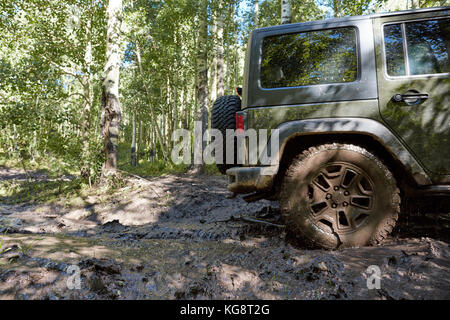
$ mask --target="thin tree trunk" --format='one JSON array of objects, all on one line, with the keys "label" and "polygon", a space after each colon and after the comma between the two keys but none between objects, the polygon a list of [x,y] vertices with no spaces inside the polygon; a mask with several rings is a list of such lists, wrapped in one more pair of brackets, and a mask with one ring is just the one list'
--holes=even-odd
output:
[{"label": "thin tree trunk", "polygon": [[212,60],[211,71],[211,87],[210,91],[211,103],[214,103],[217,97],[217,85],[218,87],[217,78],[217,65],[218,61],[217,58],[219,49],[221,45],[218,38],[217,27],[219,11],[214,9],[212,17],[213,20],[211,34],[213,42]]},{"label": "thin tree trunk", "polygon": [[167,141],[166,144],[169,148],[171,151],[171,137],[173,129],[173,113],[174,115],[173,108],[173,96],[172,92],[173,84],[170,80],[171,80],[169,76],[167,76],[167,133],[166,137]]},{"label": "thin tree trunk", "polygon": [[235,37],[234,46],[234,70],[234,84],[232,87],[232,88],[236,88],[238,86],[239,76],[239,34],[237,31],[237,26],[236,29],[234,33]]},{"label": "thin tree trunk", "polygon": [[224,31],[223,10],[223,1],[219,0],[218,3],[217,27],[217,39],[218,43],[217,62],[216,68],[217,80],[217,96],[219,97],[224,95],[224,39],[223,35]]},{"label": "thin tree trunk", "polygon": [[148,161],[153,161],[154,144],[153,143],[153,128],[151,125],[149,128],[149,139],[148,156]]},{"label": "thin tree trunk", "polygon": [[287,24],[291,23],[292,18],[291,13],[291,9],[290,5],[289,0],[282,0],[281,3],[281,24]]},{"label": "thin tree trunk", "polygon": [[232,90],[233,85],[232,66],[233,61],[232,56],[232,51],[233,53],[232,47],[234,44],[234,33],[235,27],[233,22],[233,18],[235,13],[235,8],[234,3],[229,3],[228,12],[228,17],[226,21],[226,28],[227,32],[226,33],[227,37],[226,42],[226,57],[223,74],[225,75],[225,78],[227,90],[227,94],[233,94],[233,88]]},{"label": "thin tree trunk", "polygon": [[[35,159],[35,155],[39,156],[38,155],[37,140],[37,131],[35,130],[33,130],[33,141],[31,145],[30,143],[31,150],[30,148],[30,152],[33,162]],[[38,113],[39,99],[39,94],[36,98],[35,108],[36,114],[40,114]]]},{"label": "thin tree trunk", "polygon": [[[201,3],[199,22],[199,30],[197,58],[198,77],[197,88],[197,95],[198,107],[196,119],[201,122],[201,133],[202,137],[207,128],[208,122],[208,74],[207,51],[207,5],[208,1],[204,0]],[[200,142],[198,139],[194,143],[194,159],[202,156],[201,150],[205,149],[205,143],[202,138]],[[194,164],[194,173],[201,174],[204,169],[204,164],[202,160],[202,164]]]},{"label": "thin tree trunk", "polygon": [[178,104],[178,74],[175,73],[174,78],[173,100],[173,130],[179,129],[178,128],[179,119]]},{"label": "thin tree trunk", "polygon": [[106,160],[103,169],[103,175],[105,176],[116,173],[117,167],[117,153],[118,147],[119,129],[122,113],[119,97],[119,82],[121,55],[120,31],[122,18],[122,0],[109,0],[107,11],[108,22],[107,27],[107,40],[106,55],[107,61],[104,70],[104,76],[102,83],[102,130],[104,141],[104,149]]},{"label": "thin tree trunk", "polygon": [[131,166],[136,166],[136,124],[135,113],[133,110],[132,121],[132,135],[131,154]]},{"label": "thin tree trunk", "polygon": [[15,124],[13,124],[13,152],[16,153],[18,152],[18,146],[17,141],[18,139],[17,128]]},{"label": "thin tree trunk", "polygon": [[142,155],[143,145],[143,133],[144,125],[143,121],[139,121],[139,126],[137,138],[137,144],[136,148],[137,162],[139,162],[140,156],[141,153]]},{"label": "thin tree trunk", "polygon": [[86,47],[84,63],[86,71],[86,75],[84,78],[83,88],[84,104],[82,129],[83,147],[82,165],[80,173],[83,178],[90,178],[90,155],[89,136],[91,124],[92,95],[92,78],[90,70],[92,65],[92,58],[91,27],[91,22],[89,19],[86,28],[88,42]]},{"label": "thin tree trunk", "polygon": [[255,16],[254,21],[255,28],[258,28],[259,22],[259,0],[255,0],[254,9]]}]

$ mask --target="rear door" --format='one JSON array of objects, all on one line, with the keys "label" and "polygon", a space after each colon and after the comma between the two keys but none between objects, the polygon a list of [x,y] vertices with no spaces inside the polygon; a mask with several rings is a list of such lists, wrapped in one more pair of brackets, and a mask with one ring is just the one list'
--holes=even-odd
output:
[{"label": "rear door", "polygon": [[422,164],[435,178],[435,182],[448,182],[448,175],[450,171],[450,18],[447,11],[436,11],[416,14],[388,16],[374,19],[374,31],[377,55],[378,87],[380,112],[382,117],[404,142]]}]

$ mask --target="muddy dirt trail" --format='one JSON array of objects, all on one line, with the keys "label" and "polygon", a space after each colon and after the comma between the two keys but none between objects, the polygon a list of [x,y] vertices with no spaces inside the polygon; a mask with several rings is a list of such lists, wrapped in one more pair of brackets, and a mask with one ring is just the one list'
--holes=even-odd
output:
[{"label": "muddy dirt trail", "polygon": [[[450,299],[450,280],[449,215],[424,212],[419,216],[403,217],[390,239],[382,246],[327,251],[323,250],[308,250],[287,238],[276,202],[263,201],[249,204],[239,198],[227,199],[226,178],[210,176],[169,175],[150,179],[128,178],[120,188],[106,194],[101,192],[67,198],[49,204],[29,203],[9,204],[8,198],[0,198],[0,230],[1,234],[0,263],[0,299]],[[0,168],[0,183],[27,179],[20,171]],[[367,283],[374,283],[372,272],[367,272],[368,266],[376,266],[381,272],[380,289],[368,289]],[[44,173],[32,177],[42,182],[47,179]],[[254,223],[255,218],[265,223]]]}]

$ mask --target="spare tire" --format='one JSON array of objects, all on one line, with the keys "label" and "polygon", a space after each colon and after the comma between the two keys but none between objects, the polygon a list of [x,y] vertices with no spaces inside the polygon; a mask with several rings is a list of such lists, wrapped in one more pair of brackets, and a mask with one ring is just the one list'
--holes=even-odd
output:
[{"label": "spare tire", "polygon": [[[219,171],[223,174],[225,174],[227,169],[228,169],[237,165],[231,164],[225,164],[226,155],[225,150],[226,152],[226,129],[236,130],[236,112],[241,111],[241,100],[239,96],[232,96],[221,96],[214,102],[211,115],[211,126],[213,129],[217,129],[221,131],[223,138],[223,144],[220,149],[219,146],[216,150],[216,152],[222,152],[223,156],[224,164],[216,164]],[[235,159],[234,163],[236,163],[236,151],[235,154]]]}]

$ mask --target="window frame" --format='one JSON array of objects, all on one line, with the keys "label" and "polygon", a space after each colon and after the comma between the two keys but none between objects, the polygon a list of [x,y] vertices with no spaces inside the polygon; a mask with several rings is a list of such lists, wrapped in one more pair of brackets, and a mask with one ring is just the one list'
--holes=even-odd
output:
[{"label": "window frame", "polygon": [[[433,73],[414,75],[410,75],[410,67],[409,62],[408,49],[405,24],[410,23],[446,19],[450,19],[450,16],[442,16],[438,17],[431,17],[418,19],[408,20],[404,20],[392,21],[381,24],[382,53],[382,57],[384,66],[383,70],[384,74],[387,79],[408,79],[412,78],[435,77],[441,77],[445,78],[450,76],[450,72],[444,73]],[[402,36],[403,50],[405,65],[405,75],[399,76],[388,75],[386,54],[385,31],[384,33],[386,25],[401,25]],[[450,52],[449,54],[449,60],[450,58]]]},{"label": "window frame", "polygon": [[[348,26],[328,27],[328,28],[309,30],[304,30],[297,32],[293,32],[281,34],[273,35],[269,35],[262,37],[260,43],[259,52],[261,57],[261,61],[258,65],[258,86],[260,90],[275,90],[286,89],[305,88],[317,86],[322,85],[345,85],[360,82],[361,78],[361,59],[360,40],[359,29],[353,25]],[[287,86],[267,88],[262,86],[261,76],[262,66],[262,60],[264,40],[267,38],[280,37],[286,35],[298,35],[304,33],[318,32],[332,30],[336,30],[338,29],[350,29],[354,31],[356,62],[356,79],[352,81],[342,82],[327,82],[316,84],[311,84],[296,86]]]}]

